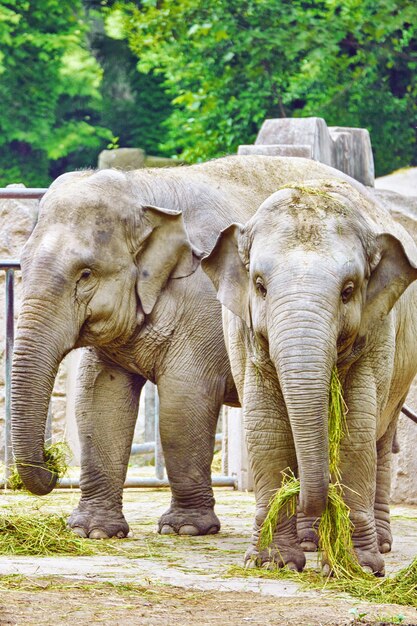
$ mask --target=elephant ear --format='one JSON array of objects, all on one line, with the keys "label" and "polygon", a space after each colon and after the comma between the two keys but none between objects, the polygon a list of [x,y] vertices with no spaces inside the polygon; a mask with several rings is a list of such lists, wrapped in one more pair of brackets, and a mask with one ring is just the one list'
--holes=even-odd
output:
[{"label": "elephant ear", "polygon": [[150,205],[141,206],[145,226],[141,230],[141,241],[136,252],[137,280],[136,286],[138,296],[145,314],[150,314],[160,294],[164,288],[169,278],[182,278],[190,275],[198,268],[202,253],[193,247],[188,237],[185,227],[182,213]]},{"label": "elephant ear", "polygon": [[250,327],[249,294],[249,280],[248,273],[239,253],[239,238],[243,232],[243,226],[235,222],[221,232],[211,253],[202,260],[202,267],[211,280],[217,292],[217,298],[226,308],[246,322]]},{"label": "elephant ear", "polygon": [[376,264],[371,270],[371,274],[368,282],[365,305],[362,320],[360,334],[365,335],[371,325],[378,320],[382,320],[390,311],[396,302],[411,283],[417,279],[417,251],[414,245],[405,246],[394,236],[387,233],[377,235],[376,241],[378,260]]}]

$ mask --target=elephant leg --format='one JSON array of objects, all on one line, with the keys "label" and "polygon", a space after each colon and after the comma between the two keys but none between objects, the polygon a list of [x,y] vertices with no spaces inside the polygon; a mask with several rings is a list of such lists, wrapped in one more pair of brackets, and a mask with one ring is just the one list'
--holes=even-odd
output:
[{"label": "elephant leg", "polygon": [[170,507],[160,518],[158,524],[158,532],[162,534],[201,535],[217,533],[220,529],[220,522],[214,512],[215,501],[211,484],[211,463],[213,458],[216,426],[224,394],[225,385],[222,379],[213,380],[213,376],[206,372],[200,372],[197,380],[194,375],[173,377],[166,375],[157,380],[160,403],[160,434],[172,496]]},{"label": "elephant leg", "polygon": [[250,376],[246,374],[244,401],[244,423],[249,456],[254,479],[256,502],[256,511],[251,542],[245,556],[245,561],[248,567],[261,566],[268,568],[287,566],[300,572],[305,564],[305,556],[297,538],[296,515],[290,516],[285,509],[281,514],[271,542],[267,548],[259,550],[259,536],[270,506],[270,501],[282,483],[283,471],[290,470],[296,473],[297,463],[292,434],[283,398],[277,382],[273,385],[258,376]]},{"label": "elephant leg", "polygon": [[[398,409],[396,417],[390,425],[386,432],[377,444],[377,473],[375,503],[375,520],[377,532],[379,549],[381,553],[387,553],[391,551],[392,543],[393,539],[390,524],[390,509],[389,505],[390,501],[391,477],[391,466],[392,446],[400,409]],[[403,400],[399,405],[403,406]]]},{"label": "elephant leg", "polygon": [[370,571],[377,575],[384,575],[384,561],[379,551],[374,513],[377,467],[376,436],[376,415],[377,411],[376,392],[376,385],[372,374],[365,375],[362,373],[361,378],[350,382],[345,393],[345,399],[349,410],[347,416],[347,431],[342,441],[340,458],[342,483],[344,487],[344,499],[350,510],[350,517],[354,528],[352,537],[355,551],[359,562],[366,571]]},{"label": "elephant leg", "polygon": [[84,352],[80,366],[77,383],[76,415],[81,447],[81,476],[80,480],[81,498],[77,508],[73,512],[68,521],[69,526],[80,536],[95,539],[114,537],[124,537],[128,534],[129,528],[122,511],[123,486],[126,474],[138,409],[140,392],[145,382],[144,378],[130,373],[117,366],[102,359],[94,349],[87,348]]}]

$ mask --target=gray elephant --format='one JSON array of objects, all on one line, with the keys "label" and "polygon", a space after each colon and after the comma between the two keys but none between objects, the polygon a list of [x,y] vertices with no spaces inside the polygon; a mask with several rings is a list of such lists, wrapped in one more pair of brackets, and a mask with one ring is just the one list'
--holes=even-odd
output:
[{"label": "gray elephant", "polygon": [[[320,516],[326,506],[329,477],[327,422],[331,371],[337,365],[347,405],[347,430],[341,446],[341,477],[354,528],[353,541],[358,558],[363,568],[382,576],[385,567],[381,554],[391,549],[392,538],[389,519],[390,462],[392,442],[397,418],[417,369],[416,337],[417,317],[417,285],[408,286],[417,278],[417,248],[411,237],[363,187],[343,181],[315,180],[301,184],[293,183],[270,196],[245,225],[233,224],[223,231],[210,255],[201,263],[214,284],[222,304],[225,336],[236,386],[244,408],[244,425],[255,486],[257,508],[251,545],[246,554],[246,561],[302,569],[305,563],[304,547],[311,547],[311,521]],[[267,513],[270,497],[281,486],[282,472],[288,468],[299,474],[300,482],[301,546],[298,540],[295,519],[283,514],[269,550],[257,551],[258,533]]]},{"label": "gray elephant", "polygon": [[56,483],[44,466],[43,445],[47,409],[58,365],[70,349],[86,346],[80,369],[76,413],[81,443],[81,500],[68,522],[79,535],[94,538],[127,535],[128,526],[122,512],[122,494],[141,389],[147,379],[157,384],[160,397],[160,432],[172,494],[171,506],[158,522],[160,533],[203,534],[219,531],[210,477],[216,423],[221,403],[238,403],[223,339],[220,306],[211,282],[198,265],[201,252],[209,253],[222,229],[235,220],[247,221],[262,201],[285,180],[300,180],[314,176],[340,176],[337,171],[310,160],[256,157],[229,157],[196,166],[159,170],[78,172],[63,175],[53,183],[41,202],[38,222],[22,253],[23,299],[16,337],[12,379],[12,435],[15,458],[25,486],[35,494],[47,494]]}]

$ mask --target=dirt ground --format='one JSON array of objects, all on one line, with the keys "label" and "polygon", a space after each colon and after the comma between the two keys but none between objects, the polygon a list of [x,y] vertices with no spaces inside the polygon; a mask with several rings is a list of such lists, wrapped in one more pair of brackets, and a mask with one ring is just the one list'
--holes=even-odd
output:
[{"label": "dirt ground", "polygon": [[[241,566],[250,532],[254,507],[254,495],[219,487],[215,492],[217,502],[216,509],[222,523],[222,530],[218,535],[198,538],[162,536],[156,534],[156,519],[169,504],[169,490],[125,490],[125,514],[132,530],[132,537],[121,541],[112,541],[110,551],[96,556],[73,557],[32,557],[0,556],[0,625],[37,626],[57,626],[97,624],[163,626],[220,624],[227,626],[244,624],[304,626],[397,623],[417,625],[417,610],[411,607],[368,603],[333,591],[302,590],[292,581],[273,580],[229,574],[231,566]],[[417,552],[417,508],[394,507],[392,511],[395,541],[393,552],[386,557],[386,569],[389,574],[409,564]],[[9,493],[2,497],[2,508],[7,509],[38,508],[42,511],[69,514],[79,497],[78,491],[59,490],[42,499]],[[309,555],[309,567],[317,566],[317,555]]]}]

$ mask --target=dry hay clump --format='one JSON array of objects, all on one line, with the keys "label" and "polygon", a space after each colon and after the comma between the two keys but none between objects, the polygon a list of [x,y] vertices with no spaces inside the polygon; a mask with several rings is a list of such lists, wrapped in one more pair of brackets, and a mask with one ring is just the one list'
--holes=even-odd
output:
[{"label": "dry hay clump", "polygon": [[[0,554],[7,555],[42,556],[61,555],[90,555],[95,553],[91,544],[87,541],[78,537],[67,527],[66,518],[62,515],[42,513],[36,505],[35,499],[35,506],[27,505],[23,508],[14,506],[7,511],[0,513]],[[71,451],[65,442],[58,442],[45,448],[44,454],[46,467],[51,473],[51,481],[55,475],[59,478],[65,475],[68,469],[68,459]],[[26,491],[15,465],[7,482],[8,488],[15,491]]]},{"label": "dry hay clump", "polygon": [[[323,579],[323,575],[310,571],[299,573],[283,568],[275,572],[267,572],[267,577],[290,577],[304,584],[337,589],[367,600],[383,603],[393,603],[413,606],[417,606],[417,559],[394,576],[386,579],[377,579],[374,575],[364,572],[356,558],[352,540],[352,524],[349,517],[349,509],[343,499],[343,492],[339,468],[340,464],[340,444],[346,429],[346,406],[343,399],[342,387],[335,368],[332,374],[329,403],[329,465],[333,483],[329,485],[328,503],[326,509],[321,517],[318,528],[319,547],[323,560],[330,568],[329,576]],[[268,514],[261,529],[258,546],[261,551],[271,544],[280,513],[285,508],[289,515],[296,515],[297,496],[300,490],[300,482],[291,472],[283,475],[282,486],[271,500]],[[259,575],[260,569],[245,570],[245,575]],[[266,574],[263,569],[261,576]]]},{"label": "dry hay clump", "polygon": [[69,555],[78,556],[95,554],[94,546],[87,540],[77,537],[67,526],[65,517],[60,515],[41,513],[37,510],[32,510],[29,514],[26,508],[24,512],[13,510],[0,514],[0,555],[38,556]]}]

